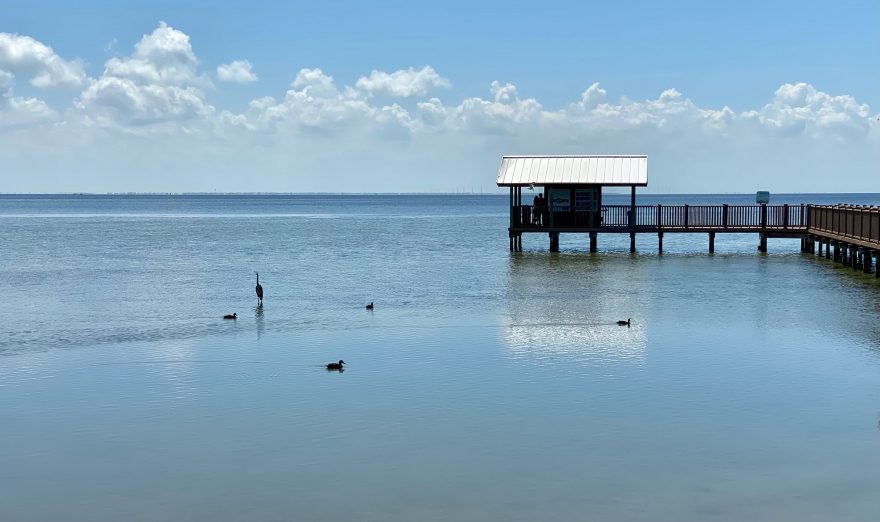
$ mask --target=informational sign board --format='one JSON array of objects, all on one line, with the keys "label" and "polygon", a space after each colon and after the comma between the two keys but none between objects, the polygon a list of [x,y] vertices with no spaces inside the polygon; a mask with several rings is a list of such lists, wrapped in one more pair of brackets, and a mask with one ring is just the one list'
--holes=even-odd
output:
[{"label": "informational sign board", "polygon": [[759,204],[767,204],[769,203],[770,195],[769,191],[757,191],[756,196],[756,203]]},{"label": "informational sign board", "polygon": [[550,194],[550,202],[551,210],[555,212],[567,212],[571,210],[571,194],[569,189],[565,188],[566,189],[551,189]]}]

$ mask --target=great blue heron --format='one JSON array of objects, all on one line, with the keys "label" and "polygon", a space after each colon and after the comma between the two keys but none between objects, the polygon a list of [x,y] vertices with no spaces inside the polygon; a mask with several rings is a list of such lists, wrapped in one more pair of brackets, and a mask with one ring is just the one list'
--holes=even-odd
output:
[{"label": "great blue heron", "polygon": [[256,272],[256,286],[255,288],[256,294],[259,300],[259,305],[262,306],[263,294],[263,289],[259,282],[259,274],[260,273]]}]

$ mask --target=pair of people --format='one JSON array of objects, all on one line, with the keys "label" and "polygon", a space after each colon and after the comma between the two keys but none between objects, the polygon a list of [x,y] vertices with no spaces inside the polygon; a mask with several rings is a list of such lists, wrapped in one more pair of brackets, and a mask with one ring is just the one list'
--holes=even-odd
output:
[{"label": "pair of people", "polygon": [[542,225],[543,221],[543,215],[545,210],[546,204],[545,198],[544,198],[542,193],[538,193],[534,198],[533,203],[532,224],[538,225]]}]

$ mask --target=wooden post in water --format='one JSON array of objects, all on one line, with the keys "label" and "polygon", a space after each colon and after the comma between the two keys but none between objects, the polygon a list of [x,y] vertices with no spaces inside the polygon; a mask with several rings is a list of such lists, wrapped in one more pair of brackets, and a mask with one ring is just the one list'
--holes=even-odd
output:
[{"label": "wooden post in water", "polygon": [[759,240],[758,251],[761,252],[766,253],[767,251],[767,238],[766,233],[760,231],[759,236]]},{"label": "wooden post in water", "polygon": [[636,233],[634,232],[630,232],[630,253],[635,253],[636,251],[636,242],[635,244]]},{"label": "wooden post in water", "polygon": [[833,245],[834,249],[833,256],[833,261],[836,262],[840,262],[841,259],[840,254],[840,245],[839,241],[835,240],[834,239]]},{"label": "wooden post in water", "polygon": [[590,252],[593,253],[597,252],[597,232],[590,232],[589,235]]},{"label": "wooden post in water", "polygon": [[709,232],[709,252],[710,254],[714,254],[715,248],[715,232]]},{"label": "wooden post in water", "polygon": [[559,252],[559,232],[549,232],[550,242],[550,252]]},{"label": "wooden post in water", "polygon": [[662,255],[663,251],[663,232],[658,232],[658,253]]},{"label": "wooden post in water", "polygon": [[872,253],[869,249],[865,248],[863,251],[862,258],[863,272],[867,274],[871,273],[872,263],[873,259],[872,258]]},{"label": "wooden post in water", "polygon": [[822,238],[818,238],[818,255],[821,256],[823,255],[823,240]]},{"label": "wooden post in water", "polygon": [[875,273],[875,278],[880,278],[880,251],[874,251],[875,257],[876,257],[875,264],[875,268],[874,275]]},{"label": "wooden post in water", "polygon": [[826,239],[825,242],[826,243],[825,256],[826,259],[830,259],[830,257],[831,241]]}]

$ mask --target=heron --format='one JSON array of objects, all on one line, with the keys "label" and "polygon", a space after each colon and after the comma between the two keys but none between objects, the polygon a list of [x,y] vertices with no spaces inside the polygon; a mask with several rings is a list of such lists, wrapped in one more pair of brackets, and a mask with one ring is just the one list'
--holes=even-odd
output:
[{"label": "heron", "polygon": [[260,273],[256,272],[256,286],[255,288],[256,294],[259,300],[259,305],[262,306],[263,294],[263,289],[259,282],[259,274]]}]

